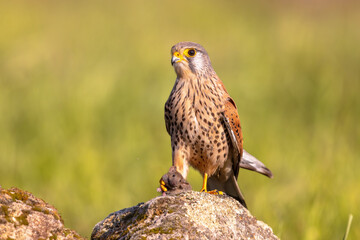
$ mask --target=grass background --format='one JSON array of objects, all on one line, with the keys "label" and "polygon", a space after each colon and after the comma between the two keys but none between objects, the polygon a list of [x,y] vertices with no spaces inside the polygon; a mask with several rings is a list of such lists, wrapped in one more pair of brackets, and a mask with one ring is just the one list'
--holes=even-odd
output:
[{"label": "grass background", "polygon": [[[163,107],[175,80],[175,74],[170,64],[170,49],[173,44],[186,40],[198,42],[208,50],[214,67],[238,106],[245,139],[245,148],[264,162],[273,171],[275,178],[270,180],[262,176],[245,171],[240,172],[239,181],[245,195],[251,212],[259,219],[269,224],[277,235],[284,239],[341,239],[345,231],[349,214],[353,214],[354,218],[348,239],[359,239],[360,159],[360,5],[354,1],[214,1],[137,1],[0,1],[0,185],[5,188],[15,186],[31,192],[56,206],[65,220],[65,224],[88,238],[94,225],[112,212],[157,197],[158,180],[171,166],[170,139],[165,130]],[[192,169],[188,178],[194,189],[201,189],[201,176]]]}]

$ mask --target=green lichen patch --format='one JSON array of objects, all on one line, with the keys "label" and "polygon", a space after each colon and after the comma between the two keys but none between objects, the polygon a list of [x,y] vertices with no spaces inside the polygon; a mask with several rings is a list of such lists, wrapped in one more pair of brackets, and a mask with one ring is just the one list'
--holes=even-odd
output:
[{"label": "green lichen patch", "polygon": [[13,200],[14,201],[18,200],[21,201],[25,203],[28,199],[29,198],[29,194],[25,191],[23,191],[19,189],[15,188],[10,188],[12,189],[6,190],[5,191]]},{"label": "green lichen patch", "polygon": [[34,205],[31,209],[34,211],[40,212],[45,214],[48,215],[52,215],[56,220],[60,220],[62,223],[63,221],[57,211],[55,211],[45,206],[39,205]]},{"label": "green lichen patch", "polygon": [[17,225],[29,225],[27,218],[28,214],[26,211],[22,211],[22,213],[21,215],[16,217],[12,216],[11,215],[9,212],[9,207],[5,205],[1,205],[1,210],[0,210],[3,215],[4,215],[6,222],[11,223]]},{"label": "green lichen patch", "polygon": [[149,229],[144,233],[150,234],[148,235],[155,234],[171,234],[173,233],[173,229],[172,228],[157,227],[155,228]]},{"label": "green lichen patch", "polygon": [[19,225],[29,225],[29,223],[27,219],[27,216],[29,215],[25,214],[21,214],[20,216],[16,217],[15,218],[15,219]]},{"label": "green lichen patch", "polygon": [[7,222],[11,222],[11,221],[8,210],[9,207],[5,205],[1,205],[1,213],[4,214],[5,218],[5,219]]}]

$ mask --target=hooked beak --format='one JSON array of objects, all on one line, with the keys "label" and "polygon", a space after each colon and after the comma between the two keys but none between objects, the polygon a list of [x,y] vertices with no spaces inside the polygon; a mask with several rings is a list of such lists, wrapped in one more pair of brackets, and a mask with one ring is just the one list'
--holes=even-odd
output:
[{"label": "hooked beak", "polygon": [[171,64],[173,65],[178,62],[180,62],[186,59],[178,52],[174,52],[174,53],[171,59]]}]

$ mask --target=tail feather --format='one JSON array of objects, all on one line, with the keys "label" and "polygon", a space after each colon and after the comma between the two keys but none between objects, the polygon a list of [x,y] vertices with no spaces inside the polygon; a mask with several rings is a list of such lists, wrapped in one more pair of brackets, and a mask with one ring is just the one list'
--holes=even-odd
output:
[{"label": "tail feather", "polygon": [[244,148],[243,153],[240,163],[240,168],[242,168],[257,172],[262,174],[270,178],[274,177],[273,176],[272,173],[263,163],[247,152],[246,152]]}]

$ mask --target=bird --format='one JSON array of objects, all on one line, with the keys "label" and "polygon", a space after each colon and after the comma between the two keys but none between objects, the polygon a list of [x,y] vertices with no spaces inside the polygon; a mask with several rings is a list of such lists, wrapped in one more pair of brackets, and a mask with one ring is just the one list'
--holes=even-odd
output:
[{"label": "bird", "polygon": [[221,80],[213,68],[207,51],[199,44],[192,42],[180,42],[171,47],[171,63],[177,76],[169,97],[165,104],[165,121],[166,129],[171,138],[172,158],[172,164],[185,180],[190,166],[199,171],[203,177],[203,184],[200,191],[215,194],[227,194],[239,201],[243,206],[247,207],[244,197],[237,182],[240,167],[255,171],[272,178],[272,173],[265,165],[243,149],[243,138],[240,121],[235,102],[230,96]]}]

